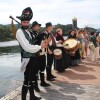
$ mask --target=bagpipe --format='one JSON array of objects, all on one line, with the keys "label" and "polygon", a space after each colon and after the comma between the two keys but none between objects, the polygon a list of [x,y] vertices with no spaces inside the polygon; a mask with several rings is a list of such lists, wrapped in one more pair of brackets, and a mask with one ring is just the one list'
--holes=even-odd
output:
[{"label": "bagpipe", "polygon": [[14,38],[16,38],[16,32],[17,30],[15,26],[13,21],[17,22],[20,26],[21,24],[11,16],[8,17],[11,19],[12,19],[11,24],[11,30],[13,34]]},{"label": "bagpipe", "polygon": [[[37,35],[34,40],[34,44],[40,45],[42,41],[46,41],[50,36],[50,34],[41,33]],[[12,18],[11,27],[11,28],[14,38],[16,38],[16,32],[17,30],[15,26],[13,21],[17,22],[21,27],[21,23],[17,21],[14,17],[10,16],[9,17],[11,20]],[[34,34],[31,28],[29,26],[28,31],[32,34],[33,33]]]}]

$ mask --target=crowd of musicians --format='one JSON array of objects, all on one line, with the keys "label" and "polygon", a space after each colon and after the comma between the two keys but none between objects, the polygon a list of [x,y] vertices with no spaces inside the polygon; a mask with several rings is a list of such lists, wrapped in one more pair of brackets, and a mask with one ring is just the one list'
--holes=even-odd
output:
[{"label": "crowd of musicians", "polygon": [[[89,44],[88,46],[89,42],[94,44],[94,50],[96,50],[95,48],[99,46],[98,45],[96,41],[96,36],[95,38],[94,33],[91,33],[91,36],[89,37],[87,32],[84,30],[78,30],[80,31],[75,30],[71,30],[68,35],[67,39],[74,39],[78,41],[78,48],[75,50],[74,55],[67,52],[66,51],[63,47],[62,45],[64,41],[65,41],[63,37],[63,33],[62,29],[58,28],[55,33],[55,35],[52,34],[52,31],[53,27],[51,22],[46,23],[45,26],[45,31],[39,33],[39,30],[41,26],[37,21],[34,21],[31,26],[31,29],[29,29],[30,20],[32,19],[33,15],[33,13],[30,7],[23,9],[22,15],[17,17],[20,21],[21,19],[21,26],[17,31],[16,35],[16,39],[18,40],[21,50],[21,63],[22,61],[21,71],[24,72],[24,80],[22,88],[22,91],[21,100],[26,100],[27,93],[29,90],[30,96],[30,100],[39,100],[42,98],[40,97],[35,96],[34,91],[40,92],[41,91],[38,86],[38,81],[40,78],[40,85],[44,87],[52,86],[46,81],[55,81],[57,76],[54,76],[52,73],[52,67],[54,64],[54,69],[59,72],[63,72],[66,70],[64,69],[70,68],[76,66],[81,63],[82,59],[86,59],[85,58],[87,55]],[[53,53],[55,49],[60,49],[62,53],[61,57],[58,59],[55,58],[54,53]],[[97,60],[97,56],[93,59]],[[90,49],[93,45],[91,45],[90,43]],[[93,49],[92,47],[91,51],[92,53],[92,49]],[[86,55],[84,58],[84,55],[84,54]]]}]

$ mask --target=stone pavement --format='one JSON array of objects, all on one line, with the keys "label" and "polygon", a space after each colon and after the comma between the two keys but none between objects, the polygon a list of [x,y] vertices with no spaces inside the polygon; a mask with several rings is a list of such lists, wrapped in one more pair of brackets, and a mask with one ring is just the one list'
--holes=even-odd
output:
[{"label": "stone pavement", "polygon": [[[83,63],[78,66],[68,69],[63,73],[59,73],[55,71],[53,71],[53,74],[57,76],[57,78],[55,82],[51,82],[49,83],[53,86],[46,88],[40,87],[40,88],[42,92],[38,93],[34,93],[38,96],[42,96],[42,100],[100,100],[100,64],[98,63],[93,63],[89,61],[87,60],[89,59],[86,59],[81,62]],[[4,100],[21,100],[20,97],[21,91],[19,91],[19,93],[14,98],[10,99],[1,99]],[[27,100],[29,100],[29,95],[28,93]],[[100,59],[98,59],[98,62],[100,62]]]}]

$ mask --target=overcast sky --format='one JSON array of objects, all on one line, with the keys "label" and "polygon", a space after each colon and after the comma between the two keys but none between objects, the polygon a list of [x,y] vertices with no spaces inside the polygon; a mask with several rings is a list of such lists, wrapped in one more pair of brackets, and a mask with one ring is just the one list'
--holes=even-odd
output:
[{"label": "overcast sky", "polygon": [[96,28],[100,28],[100,0],[0,0],[0,24],[8,24],[12,21],[9,19],[9,15],[11,15],[15,17],[16,19],[16,16],[20,16],[22,12],[23,9],[30,6],[32,8],[33,12],[33,20],[32,18],[31,22],[36,20],[37,21],[43,25],[41,26],[44,26],[46,22],[52,22],[53,24],[54,25],[59,23],[62,24],[70,24],[72,23],[72,19],[73,17],[77,17],[78,21],[78,27],[80,27],[91,26]]}]

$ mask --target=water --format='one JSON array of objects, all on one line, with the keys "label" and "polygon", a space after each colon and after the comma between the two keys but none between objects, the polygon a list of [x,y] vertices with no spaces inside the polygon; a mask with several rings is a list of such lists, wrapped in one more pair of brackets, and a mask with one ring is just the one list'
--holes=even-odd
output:
[{"label": "water", "polygon": [[19,45],[17,41],[15,40],[11,41],[3,42],[0,42],[0,47],[6,47]]},{"label": "water", "polygon": [[[2,52],[1,51],[0,54],[0,98],[6,94],[13,90],[20,85],[21,85],[20,82],[22,82],[23,78],[23,73],[20,72],[21,61],[20,54],[19,52],[15,52],[17,51],[13,49],[16,49],[13,47],[9,47],[10,50],[9,52],[8,47],[6,47],[4,49],[4,45],[5,43],[5,46],[7,46],[6,42],[4,43],[3,43],[3,52],[2,49],[2,48],[0,48]],[[14,43],[17,43],[13,41],[14,42],[9,42],[8,45],[9,46],[9,43],[14,46]],[[14,53],[11,52],[14,51]],[[0,44],[1,46],[1,42]]]}]

